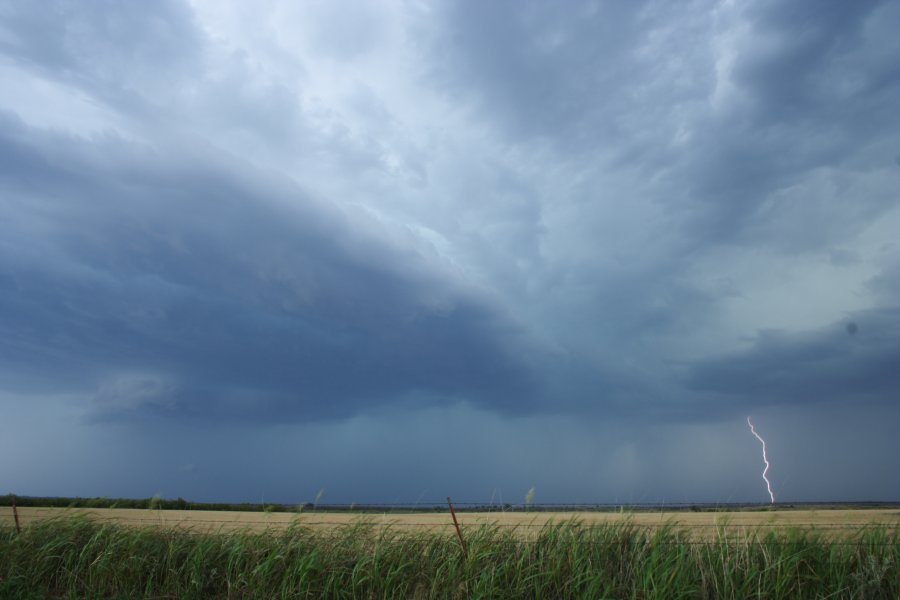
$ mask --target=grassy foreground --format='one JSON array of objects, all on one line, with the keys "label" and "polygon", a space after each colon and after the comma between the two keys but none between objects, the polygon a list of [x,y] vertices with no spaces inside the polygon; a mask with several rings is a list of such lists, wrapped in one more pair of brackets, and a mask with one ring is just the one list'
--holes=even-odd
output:
[{"label": "grassy foreground", "polygon": [[127,527],[77,517],[36,522],[17,535],[13,527],[0,526],[0,598],[592,598],[862,598],[900,598],[900,541],[897,530],[870,526],[851,535],[834,538],[812,530],[775,531],[759,538],[750,532],[742,539],[724,535],[711,543],[692,540],[675,529],[650,530],[630,523],[586,527],[573,522],[547,526],[526,541],[519,532],[497,527],[464,528],[469,554],[465,559],[456,538],[429,532],[399,534],[363,522],[324,533],[298,526],[279,532],[191,533],[183,530]]}]

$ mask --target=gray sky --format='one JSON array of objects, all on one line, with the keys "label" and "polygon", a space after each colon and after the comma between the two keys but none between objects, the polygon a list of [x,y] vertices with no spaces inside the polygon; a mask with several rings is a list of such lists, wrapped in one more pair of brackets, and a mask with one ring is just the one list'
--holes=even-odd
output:
[{"label": "gray sky", "polygon": [[767,502],[760,445],[746,426],[749,415],[768,442],[772,484],[779,500],[900,500],[900,203],[900,3],[895,1],[553,2],[286,1],[0,2],[0,493],[299,502],[323,492],[325,502],[521,501],[532,486],[538,502]]}]

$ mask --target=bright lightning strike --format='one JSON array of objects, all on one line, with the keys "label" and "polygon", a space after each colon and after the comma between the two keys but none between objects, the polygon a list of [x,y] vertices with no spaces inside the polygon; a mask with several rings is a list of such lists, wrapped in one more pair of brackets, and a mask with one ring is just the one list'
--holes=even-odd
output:
[{"label": "bright lightning strike", "polygon": [[762,473],[762,477],[766,484],[769,495],[770,495],[771,503],[775,504],[775,496],[772,490],[771,484],[767,476],[768,471],[770,467],[770,464],[767,458],[767,450],[766,443],[762,437],[757,433],[753,425],[749,416],[747,418],[747,422],[753,435],[759,440],[762,445],[763,457],[765,467]]}]

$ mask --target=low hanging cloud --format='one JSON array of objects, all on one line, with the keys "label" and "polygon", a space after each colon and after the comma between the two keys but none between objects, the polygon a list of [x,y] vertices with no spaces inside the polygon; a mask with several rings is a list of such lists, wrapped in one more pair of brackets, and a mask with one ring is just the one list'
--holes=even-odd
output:
[{"label": "low hanging cloud", "polygon": [[688,379],[690,388],[702,392],[712,392],[726,397],[751,399],[756,406],[779,405],[816,405],[849,402],[857,405],[892,404],[894,391],[900,386],[900,373],[896,367],[900,362],[900,308],[870,310],[855,314],[852,318],[819,331],[796,333],[773,330],[760,332],[753,340],[748,350],[727,356],[698,363],[693,366]]},{"label": "low hanging cloud", "polygon": [[[87,141],[36,132],[6,116],[0,153],[17,161],[4,161],[5,209],[12,218],[5,222],[3,327],[5,358],[24,372],[35,387],[65,385],[61,377],[84,390],[94,381],[97,390],[92,407],[101,417],[146,414],[274,419],[344,416],[407,396],[422,396],[432,402],[463,396],[501,406],[515,395],[517,403],[530,394],[531,378],[526,364],[502,339],[516,330],[484,300],[429,273],[430,263],[418,254],[407,255],[366,233],[351,217],[306,198],[298,187],[244,167],[241,176],[209,157],[178,169],[176,156],[163,157],[115,138]],[[113,154],[116,160],[92,165],[91,156]]]}]

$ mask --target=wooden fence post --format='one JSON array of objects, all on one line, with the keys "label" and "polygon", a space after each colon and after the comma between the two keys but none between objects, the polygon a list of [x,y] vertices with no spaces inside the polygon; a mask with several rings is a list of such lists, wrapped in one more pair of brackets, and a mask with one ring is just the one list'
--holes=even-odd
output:
[{"label": "wooden fence post", "polygon": [[12,505],[12,509],[14,517],[17,534],[21,534],[21,529],[16,505],[15,500],[15,495],[11,496]]},{"label": "wooden fence post", "polygon": [[468,552],[466,544],[462,535],[460,527],[458,523],[456,515],[450,497],[447,497],[448,504],[449,508],[456,531],[463,553],[465,558],[468,559]]}]

